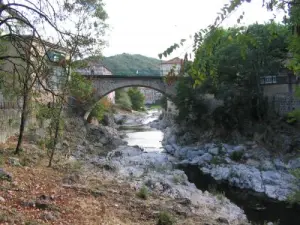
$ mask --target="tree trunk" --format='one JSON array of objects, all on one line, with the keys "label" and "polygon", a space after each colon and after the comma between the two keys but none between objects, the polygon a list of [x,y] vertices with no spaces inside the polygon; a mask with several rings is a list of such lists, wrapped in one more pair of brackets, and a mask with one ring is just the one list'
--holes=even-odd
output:
[{"label": "tree trunk", "polygon": [[23,136],[25,128],[26,119],[27,119],[28,98],[28,94],[24,94],[23,97],[23,104],[21,114],[21,120],[19,130],[18,142],[15,150],[15,154],[19,154],[21,150],[22,140],[23,142]]},{"label": "tree trunk", "polygon": [[61,106],[56,118],[55,117],[56,122],[55,127],[55,132],[53,144],[51,152],[49,159],[48,167],[51,167],[52,165],[52,163],[56,147],[57,141],[58,141],[59,131],[60,123],[60,119],[62,108],[62,106]]}]

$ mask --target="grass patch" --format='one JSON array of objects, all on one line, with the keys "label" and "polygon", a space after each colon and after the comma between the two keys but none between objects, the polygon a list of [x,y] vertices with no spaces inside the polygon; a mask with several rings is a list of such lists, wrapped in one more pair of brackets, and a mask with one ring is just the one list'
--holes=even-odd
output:
[{"label": "grass patch", "polygon": [[242,158],[244,154],[243,151],[235,151],[230,154],[230,159],[234,161],[241,161]]},{"label": "grass patch", "polygon": [[149,194],[148,190],[146,186],[142,186],[137,194],[138,197],[145,200],[148,199],[149,195]]},{"label": "grass patch", "polygon": [[[287,201],[291,204],[300,204],[300,191],[297,191],[295,192],[289,196],[288,195]],[[296,168],[298,169],[293,169],[289,171],[290,173],[298,179],[300,179],[300,168]]]},{"label": "grass patch", "polygon": [[173,182],[176,184],[182,184],[185,180],[185,179],[183,174],[175,174],[173,177]]},{"label": "grass patch", "polygon": [[0,151],[0,166],[4,165],[4,160],[3,153],[2,155]]},{"label": "grass patch", "polygon": [[224,160],[218,157],[214,156],[211,161],[212,164],[217,165],[221,164],[225,161]]},{"label": "grass patch", "polygon": [[175,224],[175,220],[172,215],[167,212],[160,212],[158,220],[157,225],[173,225]]},{"label": "grass patch", "polygon": [[218,199],[218,200],[223,201],[225,198],[225,193],[223,192],[218,191],[215,185],[211,185],[208,187],[208,191]]},{"label": "grass patch", "polygon": [[151,104],[150,109],[162,109],[161,105],[152,105]]}]

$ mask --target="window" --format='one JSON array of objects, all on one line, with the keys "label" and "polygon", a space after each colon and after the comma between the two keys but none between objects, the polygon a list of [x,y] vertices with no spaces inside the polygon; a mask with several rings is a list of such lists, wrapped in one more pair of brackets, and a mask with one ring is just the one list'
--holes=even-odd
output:
[{"label": "window", "polygon": [[277,76],[264,76],[262,77],[261,78],[260,83],[263,84],[273,84],[277,83]]}]

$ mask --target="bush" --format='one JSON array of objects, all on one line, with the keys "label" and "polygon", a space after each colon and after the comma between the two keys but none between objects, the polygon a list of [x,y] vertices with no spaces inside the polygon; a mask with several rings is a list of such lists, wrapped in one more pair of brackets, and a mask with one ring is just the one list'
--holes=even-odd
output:
[{"label": "bush", "polygon": [[142,110],[144,107],[145,96],[143,95],[137,87],[133,87],[135,88],[130,88],[127,93],[130,98],[132,105],[132,109],[138,111]]},{"label": "bush", "polygon": [[230,158],[234,161],[240,161],[242,158],[244,153],[241,151],[235,151],[230,154]]},{"label": "bush", "polygon": [[141,198],[142,199],[146,200],[147,199],[149,194],[148,191],[147,187],[145,186],[141,187],[141,188],[137,194],[137,196]]},{"label": "bush", "polygon": [[116,104],[117,104],[121,107],[126,110],[130,110],[132,109],[132,105],[130,97],[129,97],[127,92],[123,90],[116,90],[115,93],[115,100]]},{"label": "bush", "polygon": [[[288,199],[287,199],[290,204],[294,204],[296,203],[300,204],[300,191],[296,191],[296,192],[292,194],[289,197],[288,195]],[[300,168],[296,169],[290,170],[290,173],[297,178],[300,179]]]},{"label": "bush", "polygon": [[94,108],[93,108],[89,116],[89,118],[93,117],[97,118],[98,121],[102,121],[103,118],[105,113],[109,111],[111,107],[111,104],[107,98],[106,97],[102,99],[97,103],[96,104]]},{"label": "bush", "polygon": [[169,213],[165,212],[160,212],[158,220],[157,225],[171,225],[175,224],[175,220]]},{"label": "bush", "polygon": [[0,165],[1,167],[4,163],[3,155],[2,155],[0,151]]},{"label": "bush", "polygon": [[296,122],[299,121],[300,117],[300,111],[299,109],[295,109],[297,110],[294,110],[288,113],[287,116],[287,120],[286,118],[287,123],[292,124],[298,123]]}]

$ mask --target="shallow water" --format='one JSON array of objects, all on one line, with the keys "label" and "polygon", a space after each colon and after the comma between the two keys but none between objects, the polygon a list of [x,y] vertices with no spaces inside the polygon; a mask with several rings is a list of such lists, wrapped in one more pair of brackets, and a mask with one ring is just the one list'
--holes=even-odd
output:
[{"label": "shallow water", "polygon": [[142,120],[140,125],[136,125],[130,126],[131,125],[123,126],[119,128],[125,132],[127,136],[124,140],[127,141],[129,146],[134,146],[138,145],[140,147],[144,149],[144,151],[151,152],[156,151],[160,152],[163,151],[163,147],[161,142],[162,142],[164,134],[160,131],[156,129],[150,128],[147,124],[157,119],[158,117],[158,111],[156,110],[155,110],[147,112],[150,113]]},{"label": "shallow water", "polygon": [[[207,190],[211,191],[212,188],[219,192],[223,192],[226,197],[245,211],[248,219],[255,224],[263,225],[271,221],[278,225],[300,225],[300,206],[291,206],[285,203],[277,202],[253,192],[232,187],[225,183],[218,183],[211,177],[202,173],[196,166],[188,166],[190,167],[181,168],[185,172],[188,177],[189,181],[195,184],[197,188],[203,191]],[[144,151],[151,152],[162,152],[163,150],[162,142],[164,134],[160,131],[152,128],[146,124],[157,119],[158,115],[157,111],[150,111],[148,115],[138,124],[123,126],[119,128],[127,134],[127,136],[124,140],[127,141],[129,146],[138,146],[144,149]]]}]

